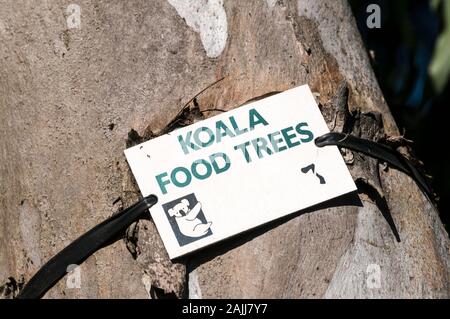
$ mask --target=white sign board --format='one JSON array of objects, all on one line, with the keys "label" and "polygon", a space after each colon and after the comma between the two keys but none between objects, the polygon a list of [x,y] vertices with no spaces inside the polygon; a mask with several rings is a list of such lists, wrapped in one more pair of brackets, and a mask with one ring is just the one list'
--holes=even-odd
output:
[{"label": "white sign board", "polygon": [[175,258],[284,216],[356,190],[355,185],[337,147],[332,146],[321,148],[315,146],[313,139],[329,131],[309,87],[305,85],[251,103],[180,129],[125,150],[125,154],[143,196],[153,194],[158,197],[158,203],[149,210],[170,257]]}]

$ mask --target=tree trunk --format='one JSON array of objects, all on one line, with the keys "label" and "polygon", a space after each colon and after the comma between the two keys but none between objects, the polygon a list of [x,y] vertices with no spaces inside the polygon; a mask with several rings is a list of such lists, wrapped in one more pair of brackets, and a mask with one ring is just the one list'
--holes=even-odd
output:
[{"label": "tree trunk", "polygon": [[[230,110],[253,98],[308,83],[317,96],[330,127],[336,130],[343,127],[342,107],[379,114],[383,117],[361,115],[352,128],[353,133],[370,139],[382,134],[397,136],[398,130],[381,93],[348,5],[345,1],[307,0],[240,0],[79,1],[68,7],[68,1],[0,1],[0,149],[0,282],[5,298],[14,295],[14,283],[29,279],[47,260],[81,234],[123,207],[137,201],[139,193],[123,154],[125,147],[159,134],[186,107],[187,119],[201,119],[215,114],[211,109]],[[73,289],[62,280],[45,295],[49,298],[146,298],[174,292],[178,297],[313,297],[449,297],[449,240],[432,203],[424,196],[411,178],[374,160],[347,152],[349,168],[358,185],[362,207],[346,204],[311,210],[225,242],[174,263],[169,260],[152,221],[141,221],[128,232],[127,240],[114,243],[93,255],[80,266],[81,286]],[[385,214],[391,214],[401,240],[397,242]],[[348,106],[345,99],[344,83],[349,89]],[[161,293],[152,294],[151,286]]]}]

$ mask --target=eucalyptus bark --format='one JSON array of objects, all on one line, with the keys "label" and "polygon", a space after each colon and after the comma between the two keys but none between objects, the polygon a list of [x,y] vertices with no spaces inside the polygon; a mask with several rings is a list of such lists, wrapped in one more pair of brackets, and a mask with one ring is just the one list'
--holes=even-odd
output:
[{"label": "eucalyptus bark", "polygon": [[[172,128],[174,123],[195,121],[241,105],[250,99],[304,84],[310,85],[331,128],[337,130],[344,128],[346,109],[362,113],[352,124],[352,133],[368,138],[395,140],[399,132],[378,85],[349,7],[345,1],[307,0],[294,1],[284,0],[134,1],[76,1],[81,13],[79,22],[66,1],[16,1],[0,0],[0,283],[5,298],[13,296],[22,280],[26,282],[47,260],[81,234],[112,214],[136,201],[140,195],[123,154],[125,147],[153,137]],[[425,197],[411,178],[374,160],[347,151],[345,156],[353,177],[359,181],[360,206],[345,202],[309,210],[215,246],[174,263],[169,260],[155,227],[151,221],[141,221],[128,231],[126,240],[116,242],[96,253],[80,266],[81,288],[69,289],[64,279],[46,294],[47,298],[141,298],[170,296],[185,297],[285,297],[290,298],[353,297],[449,297],[449,240],[432,202]],[[385,219],[386,212],[391,215],[401,240],[397,242],[392,228]],[[380,283],[370,283],[372,274],[380,270]]]}]

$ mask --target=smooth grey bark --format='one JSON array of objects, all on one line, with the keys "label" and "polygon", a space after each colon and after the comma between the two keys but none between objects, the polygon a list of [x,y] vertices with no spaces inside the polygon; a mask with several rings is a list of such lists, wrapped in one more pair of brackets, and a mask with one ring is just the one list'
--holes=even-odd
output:
[{"label": "smooth grey bark", "polygon": [[[2,0],[0,14],[0,284],[10,278],[28,280],[44,262],[82,233],[121,208],[134,202],[139,194],[122,152],[127,146],[158,134],[187,106],[183,121],[196,120],[215,114],[211,109],[229,110],[257,96],[307,83],[316,94],[331,128],[342,128],[344,119],[338,107],[339,93],[345,82],[350,92],[348,103],[349,109],[381,114],[382,118],[361,116],[353,130],[362,136],[378,139],[384,132],[388,137],[398,136],[398,130],[380,91],[348,5],[345,1],[232,0],[186,1],[76,1],[81,9],[81,25],[73,28],[65,1],[40,2]],[[409,177],[369,159],[346,153],[352,176],[362,182],[359,195],[363,206],[354,206],[347,202],[297,215],[254,232],[216,246],[176,263],[169,260],[153,223],[143,220],[129,232],[129,240],[117,242],[93,255],[81,267],[81,289],[69,289],[64,279],[46,294],[47,298],[148,298],[152,286],[181,297],[364,297],[449,297],[449,239],[433,206]],[[401,243],[397,242],[373,195],[373,190],[385,200],[401,237]],[[377,266],[380,271],[381,284],[375,288],[368,282]],[[5,298],[13,295],[4,289]]]}]

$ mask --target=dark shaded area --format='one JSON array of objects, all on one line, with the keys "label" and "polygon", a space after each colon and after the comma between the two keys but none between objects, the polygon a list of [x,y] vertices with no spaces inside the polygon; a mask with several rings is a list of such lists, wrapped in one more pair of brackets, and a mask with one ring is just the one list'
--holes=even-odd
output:
[{"label": "dark shaded area", "polygon": [[[450,154],[446,149],[445,138],[450,135],[446,130],[446,126],[450,117],[450,108],[447,102],[450,95],[450,86],[448,82],[443,90],[438,92],[433,86],[428,70],[436,49],[436,41],[445,28],[445,19],[442,0],[436,10],[430,5],[440,1],[426,0],[417,0],[413,1],[401,0],[350,0],[351,5],[361,34],[371,57],[371,61],[381,88],[400,129],[404,133],[406,138],[414,141],[413,149],[419,159],[424,162],[427,174],[432,175],[432,186],[439,199],[438,206],[442,220],[448,230],[450,218],[450,203],[449,199],[450,185]],[[370,29],[367,25],[367,20],[371,13],[366,11],[369,4],[379,4],[381,11],[381,28]]]},{"label": "dark shaded area", "polygon": [[360,191],[365,192],[377,206],[384,218],[388,224],[392,232],[395,237],[397,242],[401,242],[400,234],[399,233],[394,220],[391,213],[385,197],[381,196],[376,189],[369,184],[358,178],[355,183]]},{"label": "dark shaded area", "polygon": [[172,292],[167,292],[163,289],[153,285],[151,285],[150,291],[150,295],[152,299],[177,299],[175,292],[171,291]]},{"label": "dark shaded area", "polygon": [[21,277],[17,280],[13,277],[8,277],[7,282],[0,286],[0,298],[7,299],[12,299],[16,297],[23,287],[24,283],[24,279],[23,276],[19,276]]}]

